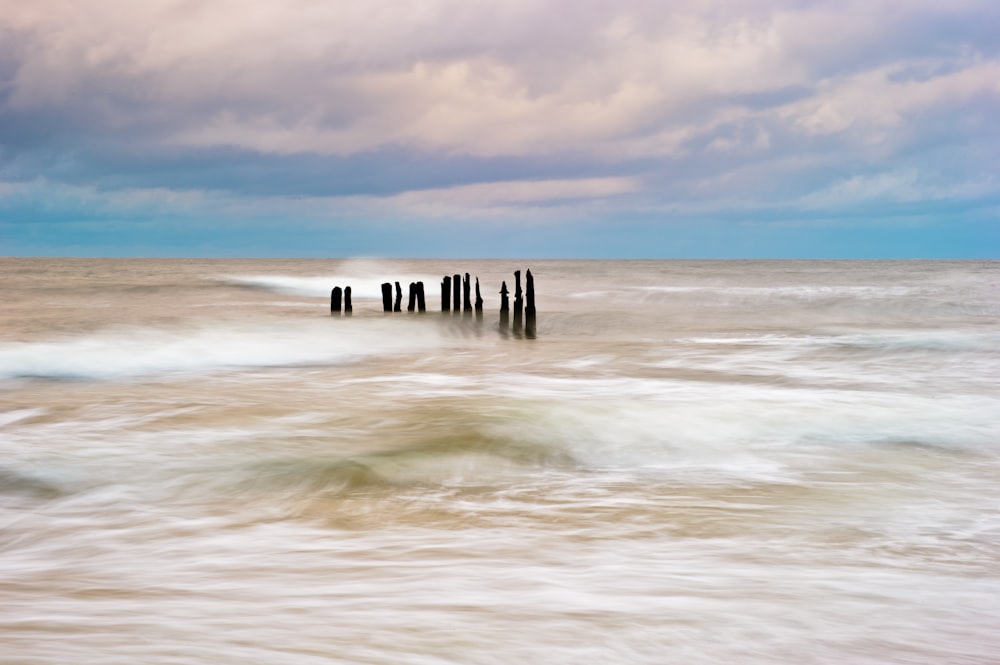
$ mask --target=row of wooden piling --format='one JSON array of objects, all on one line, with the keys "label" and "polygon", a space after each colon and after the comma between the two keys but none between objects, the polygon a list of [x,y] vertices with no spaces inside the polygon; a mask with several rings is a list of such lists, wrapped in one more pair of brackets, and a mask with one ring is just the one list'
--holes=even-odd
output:
[{"label": "row of wooden piling", "polygon": [[[516,333],[524,332],[527,337],[535,337],[536,321],[534,282],[530,269],[525,274],[526,289],[522,293],[520,271],[515,271],[515,292],[513,330]],[[501,287],[500,326],[501,330],[508,330],[508,325],[510,308],[509,293],[505,280]],[[528,302],[525,306],[525,295]]]},{"label": "row of wooden piling", "polygon": [[343,297],[344,305],[344,311],[347,315],[351,314],[353,310],[351,296],[351,287],[348,286],[343,289],[336,285],[331,292],[331,313],[335,313],[339,314],[341,311],[341,302]]},{"label": "row of wooden piling", "polygon": [[[461,275],[444,276],[441,285],[441,311],[446,312],[451,310],[455,312],[463,311],[470,312],[474,311],[481,314],[483,310],[483,300],[481,296],[479,278],[475,278],[475,292],[476,298],[474,307],[471,298],[471,283],[469,273],[464,273],[464,281]],[[454,306],[452,309],[452,293]],[[459,305],[460,297],[463,304]]]},{"label": "row of wooden piling", "polygon": [[[474,313],[478,322],[483,318],[483,303],[478,275],[475,279],[475,302],[471,299],[472,287],[470,273],[443,276],[441,284],[441,311],[457,313],[464,311],[467,316]],[[535,337],[536,321],[534,282],[530,269],[526,271],[524,292],[521,287],[521,270],[513,272],[515,280],[513,332],[531,338]],[[381,283],[383,311],[387,313],[402,311],[402,288],[399,281]],[[351,288],[335,286],[331,292],[331,314],[339,315],[343,304],[343,314],[352,315]],[[426,309],[424,282],[418,281],[409,283],[407,311],[425,313]],[[504,280],[499,293],[501,297],[499,328],[503,331],[510,330],[510,305],[508,288]]]},{"label": "row of wooden piling", "polygon": [[[395,281],[395,300],[393,300],[393,283],[387,282],[382,284],[381,288],[384,312],[401,312],[402,294],[402,289],[399,281]],[[408,302],[407,311],[410,312],[416,311],[425,312],[426,308],[423,282],[410,282],[408,290]]]}]

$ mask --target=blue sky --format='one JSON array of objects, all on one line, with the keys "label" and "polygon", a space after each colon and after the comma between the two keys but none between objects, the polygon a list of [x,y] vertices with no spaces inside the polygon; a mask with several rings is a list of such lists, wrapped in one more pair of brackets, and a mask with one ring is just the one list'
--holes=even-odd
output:
[{"label": "blue sky", "polygon": [[255,0],[8,0],[0,4],[0,255],[97,256],[704,257],[1000,257],[1000,4],[992,0],[678,0],[547,0],[271,1]]}]

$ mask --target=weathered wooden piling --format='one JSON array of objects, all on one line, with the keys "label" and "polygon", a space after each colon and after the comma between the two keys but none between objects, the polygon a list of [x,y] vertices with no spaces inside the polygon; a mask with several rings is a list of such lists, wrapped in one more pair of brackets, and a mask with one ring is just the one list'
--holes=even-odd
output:
[{"label": "weathered wooden piling", "polygon": [[516,334],[522,332],[523,306],[523,294],[521,286],[521,274],[519,270],[514,272],[515,280],[515,294],[514,303],[513,326],[513,330]]},{"label": "weathered wooden piling", "polygon": [[525,336],[534,340],[536,332],[536,320],[535,297],[533,276],[529,268],[526,272],[526,298],[525,321]]},{"label": "weathered wooden piling", "polygon": [[441,285],[441,308],[442,312],[446,312],[450,311],[451,280],[451,276],[444,276]]},{"label": "weathered wooden piling", "polygon": [[330,307],[331,314],[340,314],[341,310],[342,291],[341,287],[337,286],[332,289]]},{"label": "weathered wooden piling", "polygon": [[416,284],[413,282],[411,282],[408,287],[408,299],[407,312],[414,312],[416,308]]},{"label": "weathered wooden piling", "polygon": [[510,307],[509,296],[509,291],[504,280],[500,291],[501,297],[499,327],[505,334],[509,328],[509,311]]},{"label": "weathered wooden piling", "polygon": [[[467,317],[475,313],[477,323],[482,323],[484,304],[479,277],[475,276],[475,300],[472,299],[472,276],[468,273],[443,276],[441,284],[441,307],[443,312],[451,311],[456,315],[463,310]],[[516,336],[534,339],[536,331],[536,317],[534,278],[530,270],[526,271],[525,291],[521,288],[521,270],[513,272],[515,280],[513,330]],[[383,312],[400,312],[403,293],[400,281],[381,283]],[[352,313],[351,287],[335,287],[331,290],[330,309],[332,314],[346,313],[349,317]],[[422,281],[409,282],[407,312],[426,312],[425,286]],[[501,282],[501,293],[499,329],[505,335],[511,329],[510,314],[510,293],[505,280]]]},{"label": "weathered wooden piling", "polygon": [[465,272],[463,283],[463,309],[466,315],[471,315],[472,311],[470,274]]},{"label": "weathered wooden piling", "polygon": [[475,309],[476,317],[477,321],[481,321],[483,317],[483,300],[481,296],[479,279],[477,275],[475,283],[475,293],[476,297],[475,304]]},{"label": "weathered wooden piling", "polygon": [[381,287],[383,304],[383,312],[392,312],[392,284],[388,282],[382,283]]}]

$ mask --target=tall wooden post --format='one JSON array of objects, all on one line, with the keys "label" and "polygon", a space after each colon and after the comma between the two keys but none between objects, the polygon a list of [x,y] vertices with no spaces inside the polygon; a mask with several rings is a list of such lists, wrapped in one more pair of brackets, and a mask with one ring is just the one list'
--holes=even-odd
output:
[{"label": "tall wooden post", "polygon": [[416,284],[413,282],[411,282],[408,287],[408,301],[407,312],[414,312],[416,307]]},{"label": "tall wooden post", "polygon": [[330,307],[331,314],[340,314],[341,310],[341,305],[342,291],[341,287],[337,286],[332,289]]},{"label": "tall wooden post", "polygon": [[393,310],[395,312],[401,312],[402,290],[400,284],[397,280],[395,283],[395,300]]},{"label": "tall wooden post", "polygon": [[388,282],[382,283],[381,287],[383,304],[383,312],[392,312],[392,284]]},{"label": "tall wooden post", "polygon": [[515,294],[514,303],[513,326],[513,330],[516,334],[522,332],[523,304],[523,300],[520,276],[520,271],[515,271]]},{"label": "tall wooden post", "polygon": [[536,316],[535,301],[534,280],[530,268],[526,272],[526,297],[525,322],[525,335],[530,339],[534,339],[536,335]]},{"label": "tall wooden post", "polygon": [[467,315],[471,315],[472,311],[470,274],[465,272],[463,283],[463,310]]},{"label": "tall wooden post", "polygon": [[348,285],[344,290],[344,311],[347,316],[351,316],[353,311],[352,304],[352,288]]},{"label": "tall wooden post", "polygon": [[426,312],[426,304],[425,299],[424,284],[421,280],[416,283],[416,288],[417,308],[420,313]]},{"label": "tall wooden post", "polygon": [[504,280],[500,291],[501,297],[499,327],[505,334],[509,328],[509,291]]},{"label": "tall wooden post", "polygon": [[442,312],[446,312],[450,311],[451,280],[451,276],[444,276],[441,285],[441,308]]},{"label": "tall wooden post", "polygon": [[477,321],[482,321],[483,315],[483,300],[481,296],[479,279],[477,275],[475,283],[475,293],[476,297],[475,304],[475,309],[476,317]]},{"label": "tall wooden post", "polygon": [[458,314],[461,310],[461,277],[459,274],[455,274],[452,279],[453,293],[453,313]]}]

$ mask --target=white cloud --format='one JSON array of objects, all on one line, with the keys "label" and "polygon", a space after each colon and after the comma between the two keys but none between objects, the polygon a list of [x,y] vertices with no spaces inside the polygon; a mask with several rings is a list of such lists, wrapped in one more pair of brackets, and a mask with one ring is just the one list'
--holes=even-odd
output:
[{"label": "white cloud", "polygon": [[962,63],[961,69],[922,79],[896,79],[894,76],[914,66],[928,63],[906,61],[820,84],[818,95],[789,107],[783,114],[810,134],[830,134],[853,129],[870,132],[870,136],[879,137],[908,121],[913,114],[927,108],[959,105],[977,95],[992,96],[995,102],[1000,101],[1000,62],[975,59]]},{"label": "white cloud", "polygon": [[360,217],[381,219],[458,217],[469,220],[485,217],[518,217],[531,210],[559,208],[581,210],[607,199],[640,191],[642,185],[636,178],[610,177],[573,179],[492,182],[441,188],[413,190],[389,196],[273,196],[251,197],[210,190],[177,191],[163,188],[133,188],[105,190],[89,185],[68,185],[41,178],[23,182],[0,181],[0,201],[8,204],[42,202],[52,210],[76,211],[122,218],[136,215],[157,217],[190,216],[216,220],[281,216],[315,220],[342,220]]},{"label": "white cloud", "polygon": [[796,203],[808,209],[821,209],[863,205],[875,202],[905,203],[969,199],[987,196],[997,190],[998,183],[996,175],[985,174],[974,179],[958,183],[951,182],[937,174],[930,174],[912,169],[898,169],[869,174],[855,175],[839,180],[827,187],[804,196]]},{"label": "white cloud", "polygon": [[[979,180],[970,188],[968,172],[989,170],[990,123],[1000,105],[1000,65],[993,40],[983,39],[976,25],[998,17],[992,0],[845,0],[694,0],[686,1],[510,0],[488,3],[465,0],[356,1],[264,0],[34,0],[7,4],[0,15],[0,74],[13,73],[0,113],[15,113],[32,128],[44,154],[52,135],[63,154],[203,153],[199,149],[235,146],[271,159],[286,182],[295,176],[282,171],[295,155],[350,156],[362,153],[425,155],[441,164],[458,155],[545,164],[536,180],[498,183],[496,172],[443,174],[437,188],[417,190],[413,180],[386,189],[413,189],[395,196],[256,196],[250,187],[227,198],[205,181],[200,195],[223,211],[240,209],[243,196],[255,205],[299,211],[305,216],[514,214],[532,206],[601,206],[610,201],[677,210],[724,205],[766,205],[779,196],[808,205],[925,196],[930,182],[938,192],[974,192],[997,183]],[[83,188],[77,195],[174,207],[151,168],[147,184],[118,194]],[[945,150],[978,155],[965,172],[948,175],[921,152],[929,135]],[[614,170],[624,163],[643,178],[617,177]],[[361,177],[379,179],[379,154]],[[570,179],[577,173],[598,173],[604,177]]]},{"label": "white cloud", "polygon": [[[581,149],[592,154],[636,153],[635,138],[651,137],[649,156],[675,149],[670,137],[687,134],[721,107],[740,108],[740,97],[811,84],[816,71],[835,59],[886,39],[899,17],[927,12],[925,2],[902,8],[892,3],[799,5],[780,1],[663,3],[635,0],[613,4],[515,0],[499,4],[435,0],[351,2],[271,2],[158,0],[130,4],[109,0],[34,0],[6,12],[0,23],[34,38],[22,55],[16,85],[8,104],[22,110],[69,103],[118,128],[130,121],[162,125],[155,139],[198,145],[237,145],[265,152],[350,154],[393,144],[446,152],[479,155],[542,154]],[[839,131],[863,113],[885,127],[899,111],[891,105],[863,103],[886,88],[883,81],[893,65],[877,61],[826,76],[816,95],[785,115],[810,132]]]},{"label": "white cloud", "polygon": [[613,177],[609,178],[597,178],[527,181],[494,182],[427,190],[418,190],[396,195],[392,199],[404,204],[419,204],[444,202],[466,205],[483,206],[578,199],[608,197],[637,191],[640,186],[636,178]]}]

